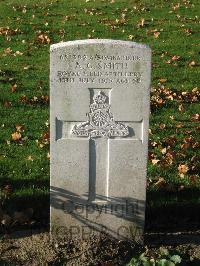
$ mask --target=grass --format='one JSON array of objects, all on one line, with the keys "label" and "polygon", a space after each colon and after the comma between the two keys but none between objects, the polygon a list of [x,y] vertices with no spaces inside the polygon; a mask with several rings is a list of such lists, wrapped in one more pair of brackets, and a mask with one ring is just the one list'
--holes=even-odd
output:
[{"label": "grass", "polygon": [[[100,0],[93,1],[73,0],[66,1],[62,0],[30,1],[5,0],[1,2],[0,17],[0,52],[1,58],[0,81],[0,187],[8,183],[12,184],[14,191],[14,201],[24,199],[34,206],[33,197],[40,197],[47,205],[48,201],[49,179],[49,146],[48,135],[49,103],[49,46],[56,42],[92,38],[103,38],[129,40],[149,44],[153,52],[152,75],[152,88],[149,151],[148,178],[148,204],[150,208],[183,203],[184,199],[192,205],[200,202],[199,190],[200,186],[199,173],[199,117],[195,114],[199,113],[199,92],[198,87],[199,63],[199,18],[200,4],[198,0],[186,1],[165,1],[161,0],[147,1],[118,0],[114,1]],[[11,135],[17,132],[21,134],[16,138]],[[192,198],[188,197],[191,191],[195,191]],[[166,196],[170,192],[171,197]]]}]

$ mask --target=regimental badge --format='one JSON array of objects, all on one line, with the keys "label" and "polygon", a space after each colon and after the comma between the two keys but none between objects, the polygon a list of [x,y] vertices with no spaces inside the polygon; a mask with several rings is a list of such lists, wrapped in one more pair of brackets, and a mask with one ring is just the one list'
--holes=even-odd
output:
[{"label": "regimental badge", "polygon": [[88,137],[92,138],[97,137],[124,137],[129,135],[129,131],[128,126],[127,126],[120,122],[115,122],[112,113],[110,112],[110,108],[111,106],[107,103],[108,98],[104,93],[100,91],[98,94],[93,97],[93,102],[90,106],[90,111],[87,115],[88,117],[88,121],[79,124],[74,126],[72,130],[72,134],[77,136],[80,137]]}]

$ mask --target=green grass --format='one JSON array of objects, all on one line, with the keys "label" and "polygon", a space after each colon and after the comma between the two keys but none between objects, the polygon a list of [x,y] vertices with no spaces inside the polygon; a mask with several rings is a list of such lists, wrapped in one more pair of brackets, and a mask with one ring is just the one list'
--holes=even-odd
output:
[{"label": "green grass", "polygon": [[[129,40],[149,44],[153,51],[152,74],[152,96],[150,125],[151,131],[149,149],[150,157],[148,167],[148,202],[153,197],[153,206],[168,200],[162,193],[169,191],[175,193],[172,201],[176,203],[183,199],[179,196],[179,191],[189,191],[200,188],[199,171],[199,121],[191,118],[199,112],[199,96],[197,90],[192,90],[199,86],[199,20],[200,4],[198,0],[186,1],[168,1],[160,0],[150,1],[124,0],[108,1],[59,0],[33,1],[1,0],[0,19],[1,24],[0,47],[1,65],[0,74],[0,187],[9,182],[13,185],[15,196],[28,199],[39,195],[48,201],[49,178],[49,160],[47,156],[49,149],[49,144],[45,136],[48,131],[49,108],[48,99],[44,101],[43,96],[49,95],[49,44],[71,40],[93,38],[103,38]],[[11,134],[15,132],[17,124],[25,126],[20,141],[12,141]],[[185,165],[189,168],[186,173],[179,176],[178,165]],[[42,44],[37,37],[41,34],[48,37]],[[192,200],[198,203],[200,198],[198,192]],[[17,83],[16,91],[12,92],[11,87]],[[145,25],[139,27],[142,17]],[[157,183],[159,178],[163,178],[165,182]],[[173,56],[180,56],[178,60],[173,60]],[[153,159],[159,160],[156,164],[152,164]],[[160,104],[156,103],[159,96],[161,100]],[[185,97],[181,92],[188,92]],[[173,96],[173,100],[169,99],[168,95]],[[161,152],[166,147],[166,153]],[[152,196],[157,191],[157,197]],[[184,110],[179,110],[181,105]],[[12,49],[10,54],[8,48]],[[24,54],[19,55],[17,51]],[[172,160],[169,162],[169,155]],[[175,136],[175,141],[171,142]]]}]

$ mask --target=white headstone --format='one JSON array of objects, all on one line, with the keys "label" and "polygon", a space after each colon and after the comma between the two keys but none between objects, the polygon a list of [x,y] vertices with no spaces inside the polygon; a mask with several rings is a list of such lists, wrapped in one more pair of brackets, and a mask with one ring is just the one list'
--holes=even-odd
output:
[{"label": "white headstone", "polygon": [[150,94],[151,50],[147,46],[131,42],[110,40],[80,40],[51,45],[51,104],[50,108],[51,126],[51,226],[59,235],[59,228],[64,228],[64,232],[72,236],[83,238],[93,233],[105,232],[117,238],[139,238],[143,231],[145,216],[146,182],[147,155],[148,149],[148,133]]}]

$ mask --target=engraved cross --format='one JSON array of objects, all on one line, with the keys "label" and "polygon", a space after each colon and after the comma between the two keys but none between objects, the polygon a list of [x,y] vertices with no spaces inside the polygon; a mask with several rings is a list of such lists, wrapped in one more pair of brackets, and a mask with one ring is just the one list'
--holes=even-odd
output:
[{"label": "engraved cross", "polygon": [[110,139],[130,139],[141,140],[136,137],[142,135],[142,121],[138,122],[128,121],[115,121],[110,109],[111,89],[90,89],[90,109],[87,114],[88,120],[84,122],[82,121],[65,121],[57,120],[56,125],[57,139],[62,138],[85,138],[89,139],[89,191],[88,200],[92,202],[107,201],[109,197],[109,171],[110,149],[109,147]]}]

